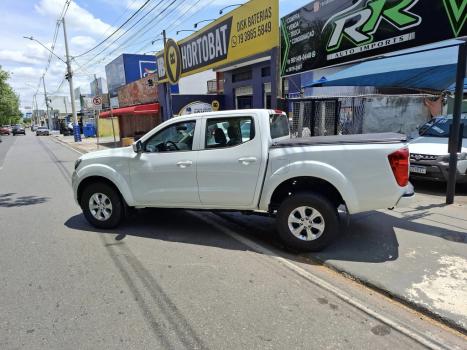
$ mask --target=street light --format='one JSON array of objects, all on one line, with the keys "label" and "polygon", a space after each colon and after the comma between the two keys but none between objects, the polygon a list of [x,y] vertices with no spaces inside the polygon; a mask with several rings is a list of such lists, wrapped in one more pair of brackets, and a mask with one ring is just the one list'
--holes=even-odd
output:
[{"label": "street light", "polygon": [[184,30],[180,30],[176,31],[176,35],[177,35],[182,32],[197,32],[194,30],[188,30],[182,29]]},{"label": "street light", "polygon": [[234,5],[230,5],[223,8],[219,11],[219,15],[220,14],[222,15],[224,12],[224,10],[231,7],[241,6],[244,4],[232,4]]},{"label": "street light", "polygon": [[[56,55],[53,51],[49,49],[43,44],[31,36],[23,38],[34,41],[38,43],[53,55],[61,61],[66,64],[67,68],[67,72],[65,77],[68,81],[70,90],[70,96],[72,109],[72,113],[74,121],[74,138],[75,142],[81,141],[80,127],[79,127],[77,114],[75,104],[73,82],[73,75],[71,65],[71,57],[69,53],[68,41],[65,22],[65,17],[62,17],[61,21],[63,26],[64,38],[66,58],[66,61]],[[46,96],[46,94],[44,74],[43,77],[44,92]],[[50,114],[49,116],[49,122],[50,120]],[[47,99],[46,104],[47,106]]]},{"label": "street light", "polygon": [[66,61],[62,59],[62,58],[58,56],[51,50],[41,42],[33,37],[34,36],[26,37],[28,36],[23,36],[23,38],[33,41],[37,42],[39,44],[48,51],[54,56],[64,63],[66,64]]},{"label": "street light", "polygon": [[198,26],[198,24],[205,22],[209,22],[217,20],[215,19],[208,19],[206,20],[202,20],[198,22],[197,21],[194,25],[194,28],[197,28]]},{"label": "street light", "polygon": [[162,41],[164,40],[161,38],[157,39],[155,39],[151,41],[151,45],[153,45],[155,42]]}]

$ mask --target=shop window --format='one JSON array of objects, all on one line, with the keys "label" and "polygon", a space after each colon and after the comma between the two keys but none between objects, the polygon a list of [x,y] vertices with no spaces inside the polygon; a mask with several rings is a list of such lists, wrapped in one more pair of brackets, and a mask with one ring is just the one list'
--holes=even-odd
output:
[{"label": "shop window", "polygon": [[264,77],[269,77],[271,74],[271,69],[268,65],[267,67],[263,67],[261,70],[261,76]]},{"label": "shop window", "polygon": [[232,82],[234,83],[244,81],[253,79],[252,78],[252,71],[251,69],[249,70],[239,71],[232,74]]}]

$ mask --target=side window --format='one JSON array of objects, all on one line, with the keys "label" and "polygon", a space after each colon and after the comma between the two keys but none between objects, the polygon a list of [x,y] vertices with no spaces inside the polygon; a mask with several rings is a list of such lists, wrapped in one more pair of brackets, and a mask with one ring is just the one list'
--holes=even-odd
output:
[{"label": "side window", "polygon": [[255,131],[253,119],[250,117],[239,117],[229,118],[225,118],[207,119],[206,133],[205,148],[207,149],[228,147],[232,147],[252,140],[255,136]]},{"label": "side window", "polygon": [[194,121],[190,121],[188,122],[184,122],[171,125],[155,134],[150,139],[145,142],[144,147],[145,152],[153,153],[156,152],[166,152],[187,151],[191,151],[193,147],[193,140],[196,122]]},{"label": "side window", "polygon": [[289,128],[288,119],[286,115],[284,114],[274,114],[270,115],[270,128],[271,138],[273,139],[282,137],[290,135],[289,134]]}]

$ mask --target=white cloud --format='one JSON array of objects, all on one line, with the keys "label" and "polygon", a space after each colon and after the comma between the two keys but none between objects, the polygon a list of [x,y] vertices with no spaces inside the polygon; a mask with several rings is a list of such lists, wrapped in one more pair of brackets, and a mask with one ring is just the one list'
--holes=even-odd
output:
[{"label": "white cloud", "polygon": [[73,36],[70,41],[72,45],[78,48],[82,49],[86,49],[92,47],[94,44],[95,46],[96,41],[95,39],[89,36]]},{"label": "white cloud", "polygon": [[26,54],[21,51],[17,50],[11,50],[3,49],[5,50],[0,50],[0,61],[3,62],[17,63],[34,64],[38,64],[41,62],[40,61],[26,56]]},{"label": "white cloud", "polygon": [[[66,21],[67,27],[74,30],[91,34],[104,34],[111,26],[95,16],[85,9],[81,7],[74,2],[71,2],[66,17]],[[59,16],[64,4],[63,0],[40,0],[39,4],[35,5],[36,11],[40,14],[55,19]]]}]

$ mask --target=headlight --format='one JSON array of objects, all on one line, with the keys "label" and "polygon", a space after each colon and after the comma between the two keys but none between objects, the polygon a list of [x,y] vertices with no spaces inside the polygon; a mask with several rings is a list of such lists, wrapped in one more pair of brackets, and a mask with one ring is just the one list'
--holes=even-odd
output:
[{"label": "headlight", "polygon": [[82,161],[82,160],[80,157],[79,159],[75,161],[74,169],[77,170],[77,169]]},{"label": "headlight", "polygon": [[[467,153],[463,152],[465,153],[458,153],[457,156],[458,161],[465,160],[467,160]],[[449,163],[450,159],[450,156],[448,155],[446,156],[444,156],[441,160],[442,162]]]}]

